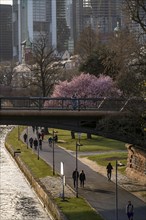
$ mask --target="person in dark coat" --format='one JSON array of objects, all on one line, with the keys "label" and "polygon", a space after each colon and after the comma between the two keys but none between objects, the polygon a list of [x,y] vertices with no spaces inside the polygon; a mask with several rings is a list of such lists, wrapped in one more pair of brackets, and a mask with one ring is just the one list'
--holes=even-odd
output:
[{"label": "person in dark coat", "polygon": [[128,217],[128,220],[133,220],[134,210],[134,208],[131,202],[132,201],[128,201],[128,205],[126,205],[126,213]]},{"label": "person in dark coat", "polygon": [[84,187],[84,183],[86,179],[86,177],[84,171],[82,169],[82,172],[81,172],[79,177],[80,181],[80,186],[83,187]]},{"label": "person in dark coat", "polygon": [[34,143],[34,149],[37,150],[38,145],[38,141],[35,137],[34,141],[33,145]]},{"label": "person in dark coat", "polygon": [[73,181],[74,187],[75,189],[78,183],[79,173],[77,170],[77,169],[75,169],[72,174]]},{"label": "person in dark coat", "polygon": [[41,151],[42,149],[42,139],[40,137],[39,142],[39,147]]},{"label": "person in dark coat", "polygon": [[23,137],[25,144],[27,140],[27,136],[26,132],[23,136]]},{"label": "person in dark coat", "polygon": [[30,145],[31,149],[33,146],[33,138],[31,136],[29,140]]},{"label": "person in dark coat", "polygon": [[113,167],[112,167],[111,163],[109,163],[106,168],[107,170],[107,175],[109,182],[111,180],[111,176]]}]

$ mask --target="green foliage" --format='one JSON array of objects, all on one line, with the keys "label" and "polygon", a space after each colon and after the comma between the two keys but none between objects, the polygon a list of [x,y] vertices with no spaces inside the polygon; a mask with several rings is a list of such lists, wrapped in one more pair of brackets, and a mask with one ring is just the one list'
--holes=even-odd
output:
[{"label": "green foliage", "polygon": [[89,73],[94,75],[98,77],[98,76],[104,72],[104,67],[102,63],[102,59],[100,58],[99,54],[94,52],[94,53],[87,57],[87,59],[80,65],[79,70],[80,71],[85,73]]},{"label": "green foliage", "polygon": [[63,201],[58,198],[57,197],[56,201],[58,205],[66,216],[67,216],[68,220],[77,220],[75,219],[84,220],[90,220],[88,219],[97,220],[102,220],[102,218],[92,209],[89,206],[85,201],[84,199],[80,198],[70,198],[64,201]]}]

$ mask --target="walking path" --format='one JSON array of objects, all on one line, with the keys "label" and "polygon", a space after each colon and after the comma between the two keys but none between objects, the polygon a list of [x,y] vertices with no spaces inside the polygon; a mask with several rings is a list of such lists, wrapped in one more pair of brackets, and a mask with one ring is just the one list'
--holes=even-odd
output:
[{"label": "walking path", "polygon": [[[79,196],[84,197],[93,208],[106,220],[126,220],[127,218],[125,212],[125,208],[128,201],[131,200],[134,206],[134,220],[146,220],[146,203],[135,196],[126,190],[119,186],[118,189],[118,193],[116,194],[116,186],[113,181],[109,182],[105,176],[100,174],[99,171],[92,168],[85,164],[87,161],[81,162],[83,161],[78,160],[78,171],[84,170],[86,174],[86,179],[85,188],[79,188]],[[72,171],[76,168],[76,158],[72,153],[67,151],[62,148],[55,145],[54,156],[55,171],[60,173],[60,163],[63,162],[64,164],[64,171],[66,179],[66,183],[73,189]],[[43,141],[42,151],[39,152],[41,158],[46,161],[49,165],[53,166],[53,159],[52,148],[48,146],[48,141]],[[28,133],[29,137],[34,135],[31,128],[29,128]],[[118,200],[118,217],[116,210],[116,195]],[[36,153],[37,155],[37,150]]]}]

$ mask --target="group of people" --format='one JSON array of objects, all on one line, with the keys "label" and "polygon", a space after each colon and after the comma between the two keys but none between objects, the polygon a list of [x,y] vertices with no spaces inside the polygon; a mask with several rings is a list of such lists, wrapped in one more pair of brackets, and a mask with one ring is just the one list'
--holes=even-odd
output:
[{"label": "group of people", "polygon": [[83,187],[84,187],[85,182],[86,178],[86,176],[83,170],[79,173],[77,169],[75,169],[72,174],[73,181],[74,187],[75,189],[78,183],[78,178],[80,181],[80,186]]},{"label": "group of people", "polygon": [[30,137],[28,140],[28,136],[27,133],[24,133],[23,138],[24,142],[28,144],[29,142],[30,148],[32,148],[34,147],[35,150],[39,149],[38,148],[38,146],[41,151],[42,149],[42,142],[44,138],[44,132],[43,128],[39,133],[38,129],[37,129],[35,127],[31,127],[33,128],[33,132],[35,132],[35,129],[36,129],[36,132],[37,137],[33,138],[34,137]]},{"label": "group of people", "polygon": [[53,141],[56,143],[58,142],[58,135],[56,134],[55,133],[54,137],[49,137],[48,140],[49,147],[52,147]]}]

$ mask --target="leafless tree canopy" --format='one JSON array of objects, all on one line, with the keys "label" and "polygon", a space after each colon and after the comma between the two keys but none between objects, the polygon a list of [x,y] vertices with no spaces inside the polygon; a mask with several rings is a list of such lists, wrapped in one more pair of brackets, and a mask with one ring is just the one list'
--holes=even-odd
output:
[{"label": "leafless tree canopy", "polygon": [[125,2],[125,7],[128,12],[130,15],[130,17],[132,20],[140,25],[144,32],[146,32],[146,1],[144,0],[124,0]]},{"label": "leafless tree canopy", "polygon": [[92,54],[93,50],[95,50],[97,47],[99,40],[98,35],[90,26],[86,28],[85,28],[82,33],[81,33],[75,49],[75,53],[79,54],[81,57],[81,58],[85,59]]},{"label": "leafless tree canopy", "polygon": [[38,39],[36,39],[33,43],[33,64],[31,65],[32,77],[31,84],[36,87],[38,88],[38,95],[45,97],[46,96],[52,91],[52,89],[58,78],[58,69],[52,67],[53,62],[56,60],[55,50],[54,49],[49,47],[49,40],[48,36],[44,35],[40,35]]}]

